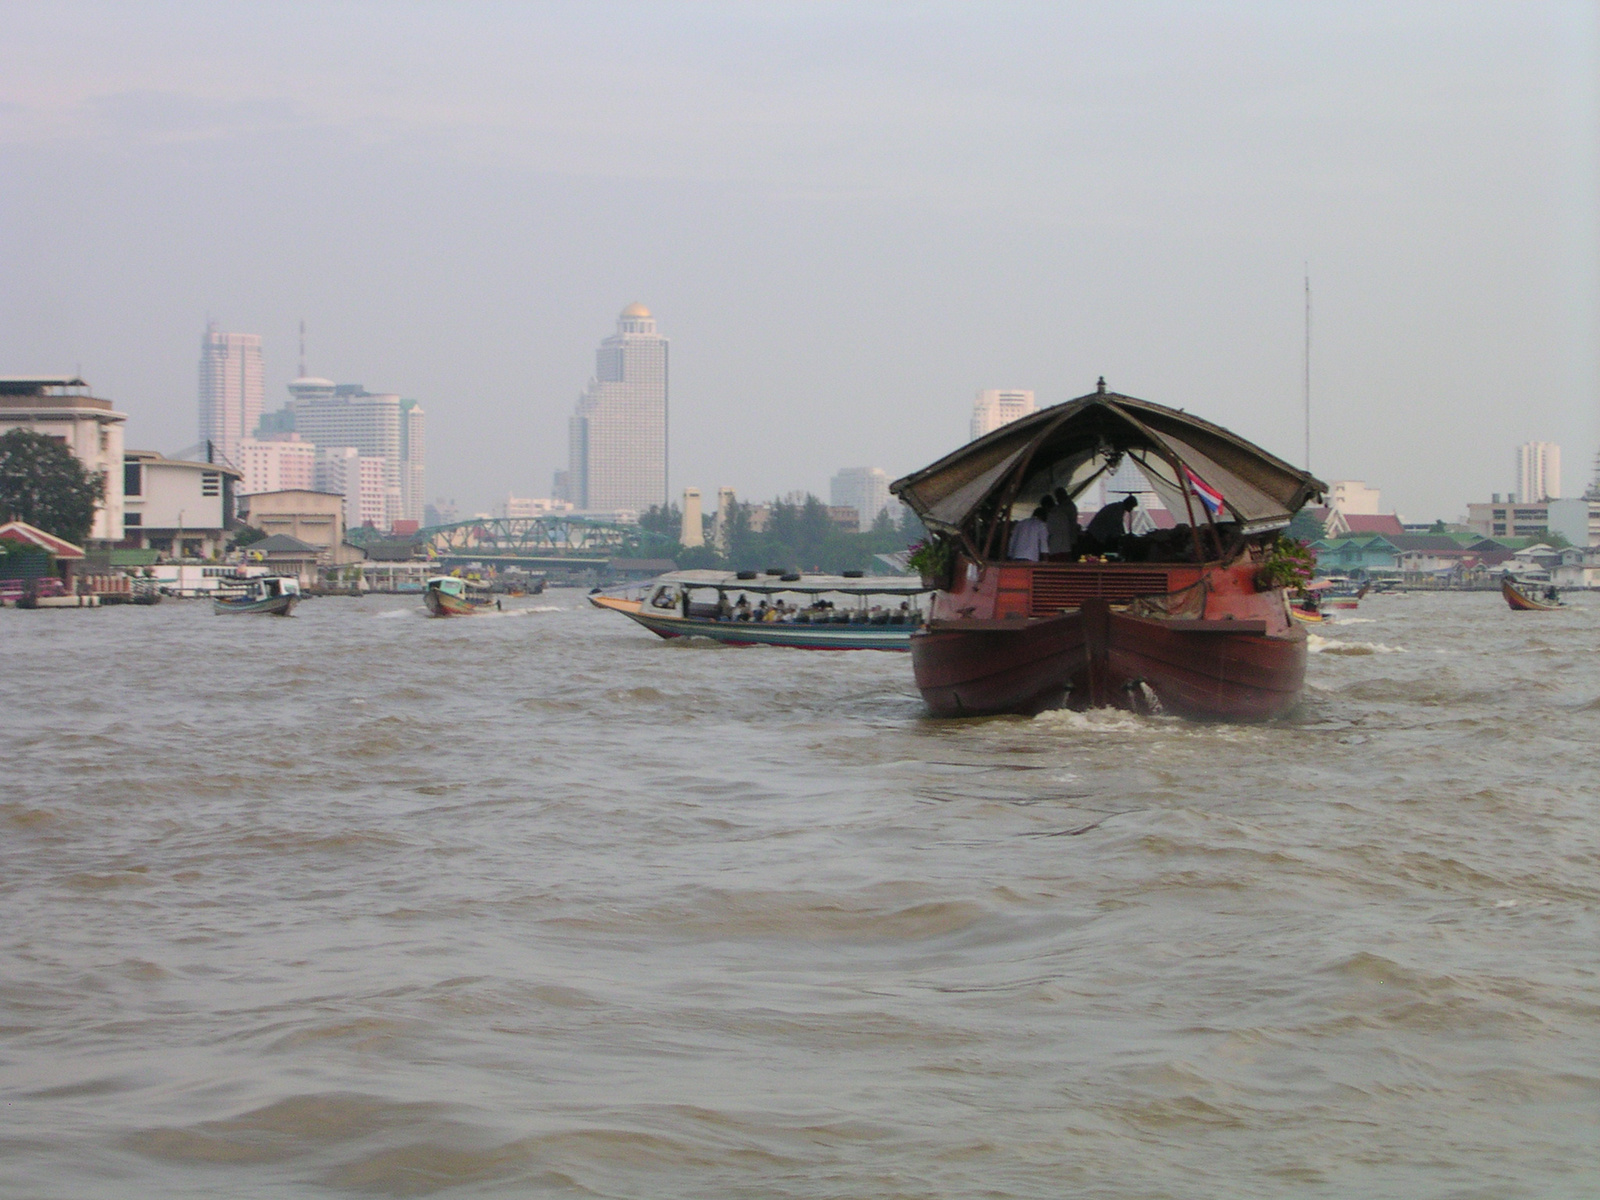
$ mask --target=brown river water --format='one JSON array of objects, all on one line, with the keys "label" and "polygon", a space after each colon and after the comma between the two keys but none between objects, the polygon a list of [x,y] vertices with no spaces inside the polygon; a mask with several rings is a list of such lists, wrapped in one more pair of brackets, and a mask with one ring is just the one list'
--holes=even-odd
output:
[{"label": "brown river water", "polygon": [[86,612],[0,612],[0,1197],[457,1197],[1582,1197],[1600,1195],[1600,596],[1553,614],[1511,614],[1497,594],[1379,596],[1317,634],[1303,710],[1277,725],[1205,725],[1103,712],[938,723],[923,716],[906,656],[666,643],[560,589],[493,616],[428,621],[415,598],[310,599],[292,620],[214,616],[198,602]]}]

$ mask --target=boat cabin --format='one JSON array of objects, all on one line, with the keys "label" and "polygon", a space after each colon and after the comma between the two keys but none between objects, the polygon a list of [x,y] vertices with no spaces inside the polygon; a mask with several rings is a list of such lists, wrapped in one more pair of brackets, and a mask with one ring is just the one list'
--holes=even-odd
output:
[{"label": "boat cabin", "polygon": [[[1097,392],[1015,421],[890,486],[933,534],[924,571],[940,589],[931,614],[935,620],[1044,620],[1093,600],[1139,604],[1173,616],[1213,616],[1227,596],[1246,597],[1259,590],[1257,577],[1281,531],[1304,503],[1326,490],[1324,483],[1216,425],[1175,409],[1106,391],[1103,379]],[[1153,498],[1170,520],[1144,522],[1145,533],[1131,532],[1142,495],[1147,507]],[[1104,483],[1107,503],[1096,512],[1076,508]]]},{"label": "boat cabin", "polygon": [[925,618],[928,587],[915,577],[767,573],[702,570],[674,572],[650,582],[642,598],[642,607],[660,616],[731,622],[775,622],[800,625],[837,625],[920,626]]}]

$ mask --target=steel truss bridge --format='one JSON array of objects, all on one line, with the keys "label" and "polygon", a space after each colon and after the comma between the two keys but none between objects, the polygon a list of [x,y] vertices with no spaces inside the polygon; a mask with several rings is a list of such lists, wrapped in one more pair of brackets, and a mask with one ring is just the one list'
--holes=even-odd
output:
[{"label": "steel truss bridge", "polygon": [[418,534],[435,559],[452,566],[481,561],[485,565],[567,569],[605,566],[612,558],[642,558],[665,557],[673,542],[663,536],[634,526],[560,515],[526,518],[482,518],[420,529]]}]

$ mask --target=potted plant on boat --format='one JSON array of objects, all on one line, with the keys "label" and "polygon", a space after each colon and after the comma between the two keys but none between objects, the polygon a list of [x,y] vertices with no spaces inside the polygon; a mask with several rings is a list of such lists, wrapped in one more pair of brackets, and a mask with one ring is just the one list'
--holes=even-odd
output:
[{"label": "potted plant on boat", "polygon": [[911,545],[906,565],[919,573],[925,586],[933,589],[948,590],[954,563],[954,547],[949,539],[938,535],[932,535]]}]

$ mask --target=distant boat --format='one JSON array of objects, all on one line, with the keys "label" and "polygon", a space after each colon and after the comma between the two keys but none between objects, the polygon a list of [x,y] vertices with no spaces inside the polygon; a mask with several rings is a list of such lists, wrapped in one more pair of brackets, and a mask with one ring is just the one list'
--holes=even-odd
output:
[{"label": "distant boat", "polygon": [[[914,599],[930,591],[915,577],[876,577],[787,574],[759,576],[754,573],[701,570],[664,574],[645,587],[643,598],[633,599],[594,593],[588,598],[595,607],[620,613],[665,639],[689,636],[705,637],[731,645],[771,645],[810,649],[848,650],[861,649],[908,651],[912,633],[922,625],[923,615]],[[784,597],[809,598],[810,603],[790,605]],[[761,606],[749,606],[751,596],[761,599]],[[889,601],[878,605],[870,603],[874,598]]]},{"label": "distant boat", "polygon": [[243,581],[243,588],[232,588],[213,596],[213,614],[247,614],[289,616],[301,596],[298,580],[292,577],[260,576]]},{"label": "distant boat", "polygon": [[1351,610],[1358,609],[1360,600],[1367,594],[1370,585],[1363,585],[1354,595],[1342,594],[1335,594],[1323,602],[1324,607]]},{"label": "distant boat", "polygon": [[1502,576],[1501,587],[1503,596],[1513,611],[1549,611],[1564,607],[1553,587],[1548,589],[1544,598],[1535,598],[1525,593],[1510,575]]},{"label": "distant boat", "polygon": [[491,606],[499,607],[498,601],[481,585],[457,576],[437,576],[428,579],[423,593],[424,603],[431,616],[438,617],[471,616]]}]

